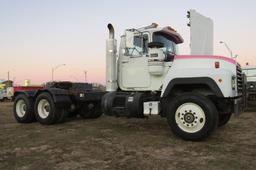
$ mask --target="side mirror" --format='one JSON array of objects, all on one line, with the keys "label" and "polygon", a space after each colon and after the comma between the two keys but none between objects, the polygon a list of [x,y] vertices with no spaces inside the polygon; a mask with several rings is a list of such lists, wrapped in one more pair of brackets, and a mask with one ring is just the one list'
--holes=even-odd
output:
[{"label": "side mirror", "polygon": [[235,59],[239,57],[238,56],[237,54],[231,57]]},{"label": "side mirror", "polygon": [[134,48],[134,32],[130,31],[126,31],[126,35],[125,33],[126,37],[126,47],[129,48]]},{"label": "side mirror", "polygon": [[148,42],[148,47],[151,48],[163,48],[164,46],[164,44],[160,42],[150,42],[149,44]]}]

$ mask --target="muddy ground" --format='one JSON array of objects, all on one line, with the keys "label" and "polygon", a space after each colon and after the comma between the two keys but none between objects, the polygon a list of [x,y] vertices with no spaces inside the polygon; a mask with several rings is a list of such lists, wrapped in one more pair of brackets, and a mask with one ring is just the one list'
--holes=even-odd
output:
[{"label": "muddy ground", "polygon": [[12,103],[0,103],[0,169],[72,169],[203,169],[255,169],[256,165],[256,109],[247,112],[238,117],[232,117],[231,121],[225,126],[218,129],[208,140],[201,142],[190,142],[184,141],[173,135],[168,126],[165,119],[158,117],[152,117],[148,119],[132,119],[108,117],[104,116],[96,120],[84,120],[77,118],[70,120],[63,124],[48,126],[43,126],[38,123],[26,124],[17,124],[12,114]]}]

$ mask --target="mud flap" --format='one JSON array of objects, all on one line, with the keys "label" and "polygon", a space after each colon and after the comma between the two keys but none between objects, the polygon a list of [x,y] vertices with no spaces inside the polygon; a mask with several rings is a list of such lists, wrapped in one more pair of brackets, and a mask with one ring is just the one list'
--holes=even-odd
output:
[{"label": "mud flap", "polygon": [[245,109],[244,104],[244,100],[241,96],[241,98],[235,99],[234,102],[234,115],[236,115],[236,116],[241,114],[244,110]]}]

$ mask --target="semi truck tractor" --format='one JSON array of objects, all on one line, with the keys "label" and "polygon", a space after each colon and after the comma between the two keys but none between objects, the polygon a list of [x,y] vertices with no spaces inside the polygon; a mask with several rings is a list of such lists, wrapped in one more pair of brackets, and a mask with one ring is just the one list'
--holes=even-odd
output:
[{"label": "semi truck tractor", "polygon": [[[68,115],[75,112],[84,118],[97,118],[104,114],[110,116],[123,116],[131,118],[143,118],[152,115],[158,115],[166,119],[172,132],[183,139],[195,141],[207,138],[216,128],[224,125],[229,121],[230,117],[233,113],[238,114],[242,112],[244,108],[244,77],[242,73],[240,65],[234,60],[228,57],[209,55],[178,55],[178,45],[183,43],[183,39],[179,33],[170,26],[164,27],[158,27],[156,23],[140,28],[127,29],[121,37],[119,49],[117,51],[117,42],[113,25],[108,23],[109,37],[106,42],[106,91],[101,91],[78,89],[74,90],[72,83],[67,83],[61,86],[41,89],[32,91],[20,91],[15,93],[15,101],[13,109],[16,120],[21,123],[29,123],[35,120],[46,125],[63,122]],[[193,27],[193,23],[190,23],[190,27]]]},{"label": "semi truck tractor", "polygon": [[247,79],[247,97],[248,101],[256,101],[256,67],[252,67],[248,66],[242,69],[244,74],[246,75]]}]

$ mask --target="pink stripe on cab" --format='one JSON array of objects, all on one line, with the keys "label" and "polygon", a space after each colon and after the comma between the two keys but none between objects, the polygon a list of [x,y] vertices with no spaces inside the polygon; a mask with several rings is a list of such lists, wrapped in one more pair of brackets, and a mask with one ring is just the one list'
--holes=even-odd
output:
[{"label": "pink stripe on cab", "polygon": [[225,57],[223,56],[218,56],[208,55],[210,56],[204,55],[179,55],[175,56],[175,59],[216,59],[223,60],[236,65],[237,63],[234,59]]}]

